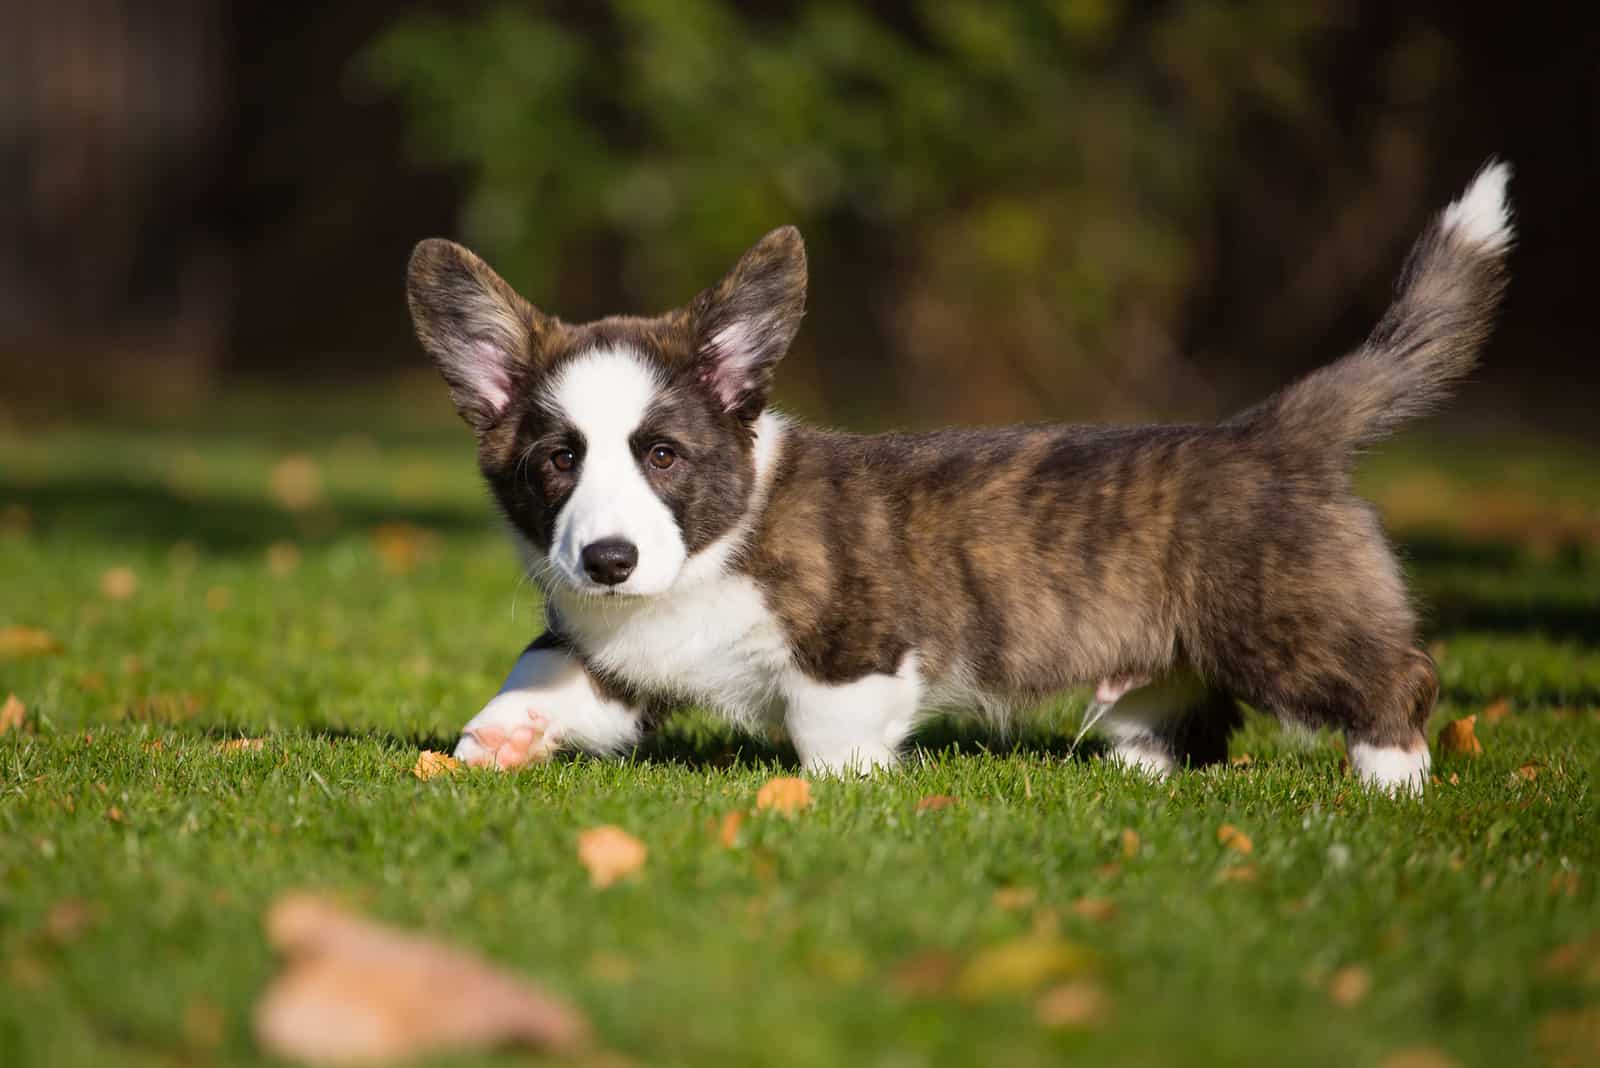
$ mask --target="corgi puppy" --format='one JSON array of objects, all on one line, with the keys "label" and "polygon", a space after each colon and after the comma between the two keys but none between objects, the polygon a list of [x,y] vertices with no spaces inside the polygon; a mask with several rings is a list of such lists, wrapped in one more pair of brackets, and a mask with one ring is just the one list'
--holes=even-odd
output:
[{"label": "corgi puppy", "polygon": [[548,630],[522,653],[500,693],[466,724],[455,754],[470,764],[509,769],[568,747],[604,755],[625,752],[672,707],[695,704],[750,730],[782,727],[808,770],[832,774],[891,766],[917,723],[936,710],[1002,716],[1071,687],[1095,686],[1093,711],[1119,758],[1155,774],[1223,760],[1243,701],[1290,724],[1343,730],[1355,773],[1391,791],[1420,790],[1431,766],[1424,726],[1439,689],[1398,564],[1373,509],[1351,489],[1355,452],[1437,404],[1473,366],[1500,302],[1513,235],[1505,163],[1492,163],[1430,224],[1410,253],[1392,305],[1362,347],[1219,425],[1045,425],[862,436],[800,425],[767,406],[775,370],[801,325],[808,279],[803,242],[792,226],[768,233],[723,278],[684,307],[653,318],[619,316],[573,325],[533,307],[470,251],[442,239],[422,241],[409,261],[408,296],[416,331],[477,438],[479,469],[525,552],[544,599]]}]

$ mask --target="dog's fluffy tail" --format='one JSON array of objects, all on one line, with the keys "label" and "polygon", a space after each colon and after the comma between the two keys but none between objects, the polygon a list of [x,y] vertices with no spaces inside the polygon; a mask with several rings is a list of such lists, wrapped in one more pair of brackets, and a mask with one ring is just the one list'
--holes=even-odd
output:
[{"label": "dog's fluffy tail", "polygon": [[1453,384],[1471,371],[1492,326],[1506,281],[1505,260],[1515,235],[1506,188],[1512,170],[1507,163],[1492,160],[1483,167],[1462,196],[1445,208],[1432,222],[1413,247],[1398,281],[1393,302],[1361,348],[1305,377],[1240,418],[1290,437],[1307,449],[1347,453],[1393,432],[1402,422],[1428,412],[1447,397]]}]

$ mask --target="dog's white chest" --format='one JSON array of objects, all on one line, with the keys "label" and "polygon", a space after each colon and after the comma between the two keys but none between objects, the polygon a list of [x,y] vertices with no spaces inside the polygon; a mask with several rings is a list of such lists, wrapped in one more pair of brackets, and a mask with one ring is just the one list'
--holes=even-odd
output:
[{"label": "dog's white chest", "polygon": [[714,708],[733,719],[751,724],[772,712],[780,678],[790,662],[789,650],[778,619],[767,609],[757,585],[746,576],[724,573],[662,597],[645,600],[591,600],[570,604],[563,598],[555,605],[562,628],[595,663],[645,691],[679,697]]}]

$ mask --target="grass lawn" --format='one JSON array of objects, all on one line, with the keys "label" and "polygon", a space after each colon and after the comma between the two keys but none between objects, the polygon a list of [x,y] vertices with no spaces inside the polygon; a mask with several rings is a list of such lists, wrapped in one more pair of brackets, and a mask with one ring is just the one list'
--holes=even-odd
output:
[{"label": "grass lawn", "polygon": [[[817,781],[813,806],[794,819],[752,812],[760,785],[793,769],[792,751],[685,716],[624,764],[568,759],[513,775],[462,772],[423,783],[409,772],[421,748],[447,749],[538,627],[539,609],[475,479],[469,433],[441,413],[443,390],[414,424],[398,405],[351,434],[330,404],[240,405],[188,425],[0,431],[0,626],[43,629],[56,646],[33,655],[0,652],[0,691],[26,704],[27,724],[0,737],[0,1066],[261,1062],[250,1033],[250,1008],[276,967],[260,927],[265,905],[286,888],[323,889],[370,915],[468,946],[573,998],[590,1016],[603,1047],[591,1063],[874,1065],[1265,1064],[1468,1064],[1600,1064],[1600,825],[1600,472],[1576,447],[1399,443],[1367,461],[1363,481],[1401,529],[1445,687],[1435,725],[1476,712],[1482,756],[1444,758],[1425,800],[1373,797],[1344,776],[1336,739],[1298,745],[1258,718],[1234,744],[1235,766],[1152,784],[1105,764],[1092,744],[1068,753],[1083,701],[1068,699],[1010,738],[935,725],[900,771],[863,782]],[[639,878],[597,891],[576,859],[577,834],[600,823],[621,825],[650,848]],[[730,848],[715,828],[732,811],[751,811]],[[1250,852],[1218,841],[1224,823],[1248,836]],[[264,738],[260,749],[220,749],[240,737]],[[960,801],[919,811],[929,794]]]}]

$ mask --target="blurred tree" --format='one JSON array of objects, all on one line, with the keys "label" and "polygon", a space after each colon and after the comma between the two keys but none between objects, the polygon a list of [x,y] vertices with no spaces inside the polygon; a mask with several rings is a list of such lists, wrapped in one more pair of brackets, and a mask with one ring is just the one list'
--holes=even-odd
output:
[{"label": "blurred tree", "polygon": [[[856,418],[977,418],[1204,407],[1203,381],[1180,356],[1177,338],[1213,191],[1243,130],[1263,120],[1313,125],[1323,107],[1311,82],[1313,45],[1339,14],[1337,3],[1133,3],[1120,0],[927,0],[874,6],[810,0],[745,12],[726,0],[611,0],[593,5],[503,5],[469,17],[408,16],[360,58],[362,73],[405,99],[416,152],[425,160],[464,167],[471,183],[462,233],[537,302],[572,318],[619,310],[595,305],[616,287],[595,282],[600,272],[617,272],[636,311],[685,301],[770,226],[796,221],[807,236],[814,268],[808,350],[784,379],[790,400]],[[881,361],[850,360],[867,343],[885,350]]]}]

